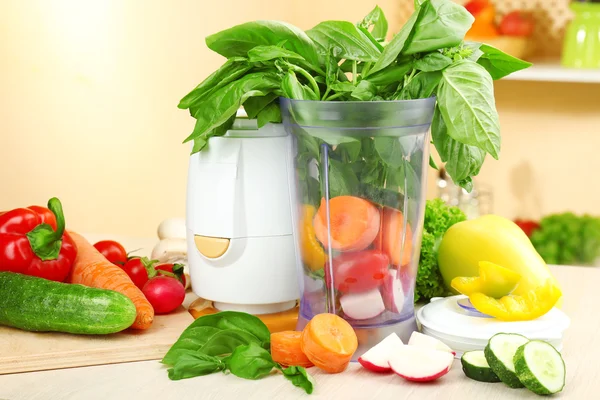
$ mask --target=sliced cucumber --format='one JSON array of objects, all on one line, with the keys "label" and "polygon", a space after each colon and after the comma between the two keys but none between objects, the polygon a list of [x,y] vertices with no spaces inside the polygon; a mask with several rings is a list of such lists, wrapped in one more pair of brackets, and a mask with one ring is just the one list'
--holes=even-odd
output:
[{"label": "sliced cucumber", "polygon": [[462,368],[466,376],[477,381],[484,382],[498,382],[502,381],[498,377],[492,370],[489,365],[482,350],[475,351],[470,351],[464,353],[461,359]]},{"label": "sliced cucumber", "polygon": [[519,347],[514,357],[514,363],[517,376],[524,386],[533,392],[540,395],[547,395],[557,393],[561,391],[565,384],[566,368],[563,360],[559,352],[550,344],[539,340],[533,340]]},{"label": "sliced cucumber", "polygon": [[512,388],[521,388],[525,386],[520,381],[516,374],[513,359],[518,348],[530,340],[520,334],[507,334],[501,333],[493,336],[489,341],[484,350],[485,357],[493,372],[507,385]]}]

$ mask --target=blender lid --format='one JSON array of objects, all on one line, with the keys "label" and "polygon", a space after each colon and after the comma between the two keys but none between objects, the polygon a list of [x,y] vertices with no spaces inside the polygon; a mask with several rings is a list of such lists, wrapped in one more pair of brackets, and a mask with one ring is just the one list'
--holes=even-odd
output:
[{"label": "blender lid", "polygon": [[456,351],[460,352],[485,347],[489,338],[498,333],[517,333],[532,339],[538,339],[557,343],[561,342],[563,333],[571,323],[569,318],[561,309],[554,308],[544,316],[530,321],[501,321],[489,316],[480,313],[471,306],[467,296],[460,295],[446,298],[433,299],[430,303],[422,307],[417,314],[417,320],[422,326],[424,332],[443,341]]}]

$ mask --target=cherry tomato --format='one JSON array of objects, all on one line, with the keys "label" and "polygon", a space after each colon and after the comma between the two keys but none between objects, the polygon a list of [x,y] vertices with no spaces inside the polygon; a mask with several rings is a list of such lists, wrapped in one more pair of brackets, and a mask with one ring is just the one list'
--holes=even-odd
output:
[{"label": "cherry tomato", "polygon": [[107,240],[98,242],[93,246],[110,262],[122,266],[127,262],[127,253],[125,249],[122,245],[115,241]]},{"label": "cherry tomato", "polygon": [[144,285],[148,282],[150,276],[155,276],[154,265],[157,261],[152,261],[147,258],[133,257],[126,262],[121,268],[125,271],[133,282],[138,288],[143,289]]},{"label": "cherry tomato", "polygon": [[166,314],[178,308],[183,302],[185,298],[185,289],[182,283],[177,279],[166,276],[161,276],[159,275],[149,280],[144,286],[142,292],[153,307],[156,314]]},{"label": "cherry tomato", "polygon": [[[165,264],[160,264],[155,267],[159,275],[163,275],[170,276],[172,274],[186,287],[186,278],[183,272],[184,265],[178,264],[167,263]],[[159,271],[166,271],[170,274],[165,274]]]},{"label": "cherry tomato", "polygon": [[[333,281],[335,289],[345,293],[354,293],[368,291],[377,288],[383,283],[386,276],[389,264],[389,260],[388,256],[378,250],[368,250],[364,251],[344,253],[338,256],[333,259]],[[326,277],[326,281],[329,285],[331,281],[328,271],[328,266],[325,267]]]}]

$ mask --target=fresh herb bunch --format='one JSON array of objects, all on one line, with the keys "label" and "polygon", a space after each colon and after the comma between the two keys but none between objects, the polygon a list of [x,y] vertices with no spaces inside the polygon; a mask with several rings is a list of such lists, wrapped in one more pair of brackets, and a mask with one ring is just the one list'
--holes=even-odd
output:
[{"label": "fresh herb bunch", "polygon": [[600,218],[587,215],[579,216],[568,212],[549,215],[541,219],[539,228],[535,229],[531,236],[531,242],[547,264],[558,265],[594,265],[600,256]]},{"label": "fresh herb bunch", "polygon": [[282,96],[293,99],[333,101],[356,101],[409,100],[436,96],[437,103],[431,129],[433,142],[453,181],[470,191],[472,187],[472,177],[478,174],[487,153],[497,159],[500,151],[500,130],[491,81],[532,65],[488,45],[463,41],[475,18],[463,7],[449,0],[415,0],[415,11],[399,32],[387,43],[388,23],[382,10],[378,6],[357,24],[345,21],[326,21],[305,32],[290,24],[276,21],[254,21],[235,26],[207,37],[206,44],[210,49],[227,58],[226,62],[180,101],[179,108],[188,109],[197,122],[192,133],[184,142],[194,141],[192,154],[205,148],[210,137],[223,135],[231,126],[238,110],[242,104],[250,118],[257,118],[259,127],[271,122],[282,122],[278,98]]},{"label": "fresh herb bunch", "polygon": [[279,371],[294,385],[303,389],[309,394],[314,391],[314,380],[303,367],[295,366],[283,367],[272,359],[270,351],[270,332],[264,323],[257,317],[243,312],[224,311],[218,313],[201,317],[197,319],[183,332],[164,357],[161,362],[169,366],[168,375],[171,380],[178,380],[207,375],[219,372],[228,372],[241,378],[255,380],[260,379],[270,374],[275,369]]}]

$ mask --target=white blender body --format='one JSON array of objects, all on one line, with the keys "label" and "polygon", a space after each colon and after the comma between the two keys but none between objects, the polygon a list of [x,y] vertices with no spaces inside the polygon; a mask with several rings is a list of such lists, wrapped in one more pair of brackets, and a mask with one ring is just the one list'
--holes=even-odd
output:
[{"label": "white blender body", "polygon": [[279,312],[295,307],[299,293],[291,213],[289,176],[291,167],[291,138],[280,124],[269,124],[257,130],[256,120],[241,119],[237,118],[232,129],[223,136],[211,138],[207,148],[190,156],[188,175],[186,223],[187,228],[188,261],[193,292],[200,297],[212,301],[216,309],[242,311],[257,315]]}]

